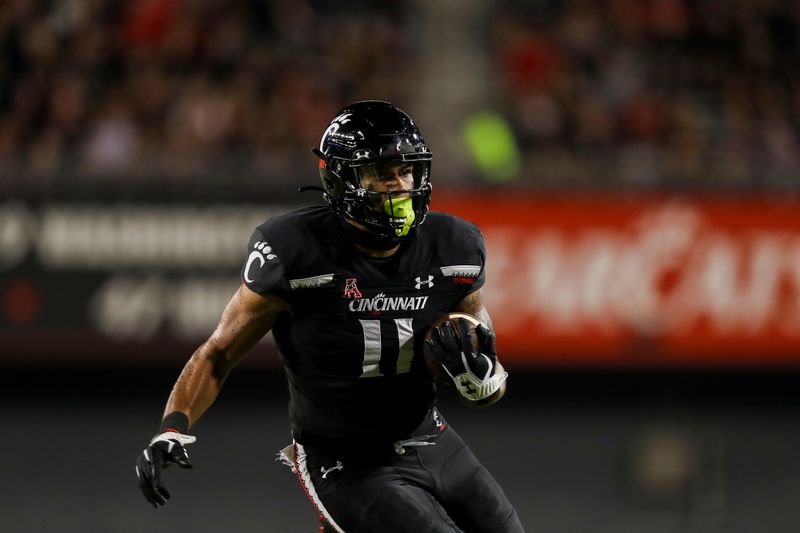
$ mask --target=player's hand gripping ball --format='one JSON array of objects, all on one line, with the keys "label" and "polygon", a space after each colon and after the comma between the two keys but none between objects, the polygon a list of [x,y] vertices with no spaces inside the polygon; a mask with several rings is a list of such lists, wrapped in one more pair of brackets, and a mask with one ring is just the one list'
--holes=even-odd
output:
[{"label": "player's hand gripping ball", "polygon": [[[428,330],[425,337],[424,352],[424,359],[431,374],[438,380],[451,384],[452,380],[443,367],[443,359],[437,348],[450,344],[449,348],[460,355],[462,340],[457,337],[460,326],[458,322],[463,322],[470,332],[473,348],[477,348],[477,337],[474,333],[477,326],[482,324],[477,318],[466,313],[449,313],[438,318]],[[444,331],[445,323],[450,330]]]},{"label": "player's hand gripping ball", "polygon": [[488,327],[473,316],[465,313],[450,313],[436,321],[428,331],[424,345],[424,354],[427,365],[433,376],[440,380],[452,383],[463,398],[471,402],[477,402],[487,398],[496,392],[507,378],[507,372],[497,372],[497,357],[495,343],[495,336]]}]

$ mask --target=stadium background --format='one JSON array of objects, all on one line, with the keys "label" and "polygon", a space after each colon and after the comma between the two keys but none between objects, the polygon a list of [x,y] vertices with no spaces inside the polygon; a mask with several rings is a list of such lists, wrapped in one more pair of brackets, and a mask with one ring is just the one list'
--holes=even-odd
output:
[{"label": "stadium background", "polygon": [[291,474],[272,460],[287,439],[286,390],[268,338],[233,375],[215,406],[196,427],[195,472],[167,475],[174,499],[156,512],[137,494],[133,458],[156,427],[167,393],[185,359],[210,330],[235,286],[249,231],[268,215],[319,200],[295,193],[297,186],[317,182],[311,150],[332,114],[346,102],[370,97],[393,101],[415,117],[435,155],[433,207],[477,221],[487,237],[490,308],[498,328],[500,353],[512,373],[508,398],[491,410],[469,411],[445,394],[443,410],[502,483],[529,532],[794,532],[800,528],[800,484],[797,382],[800,359],[800,8],[792,1],[589,0],[386,2],[167,0],[5,0],[0,6],[0,528],[13,532],[265,531],[311,532],[316,518]]}]

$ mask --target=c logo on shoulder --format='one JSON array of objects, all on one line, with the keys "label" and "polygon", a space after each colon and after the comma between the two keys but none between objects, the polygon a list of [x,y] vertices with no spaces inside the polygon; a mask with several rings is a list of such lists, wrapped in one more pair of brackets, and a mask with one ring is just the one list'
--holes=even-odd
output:
[{"label": "c logo on shoulder", "polygon": [[258,259],[260,261],[259,268],[263,267],[265,260],[262,254],[257,251],[253,251],[250,255],[247,262],[245,269],[244,274],[245,281],[251,283],[255,281],[249,277],[249,270],[254,260]]},{"label": "c logo on shoulder", "polygon": [[249,270],[256,258],[259,262],[259,269],[265,265],[265,258],[263,254],[267,254],[266,259],[269,260],[276,258],[277,256],[271,253],[273,249],[265,242],[256,242],[254,246],[255,250],[250,253],[244,271],[244,278],[246,282],[251,283],[255,281],[249,277]]}]

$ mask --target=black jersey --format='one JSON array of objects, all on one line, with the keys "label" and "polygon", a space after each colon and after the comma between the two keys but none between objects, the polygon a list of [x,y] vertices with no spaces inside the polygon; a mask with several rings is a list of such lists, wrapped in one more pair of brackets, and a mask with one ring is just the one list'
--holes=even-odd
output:
[{"label": "black jersey", "polygon": [[448,214],[433,212],[403,241],[395,267],[391,271],[357,250],[342,226],[343,222],[326,207],[303,208],[271,219],[256,229],[249,243],[248,256],[242,272],[243,283],[256,293],[277,295],[289,303],[292,312],[281,314],[272,331],[285,366],[289,384],[292,433],[298,442],[311,446],[335,446],[364,441],[389,441],[401,438],[418,426],[435,399],[435,388],[422,358],[423,337],[434,321],[483,284],[485,253],[483,237],[475,225]]}]

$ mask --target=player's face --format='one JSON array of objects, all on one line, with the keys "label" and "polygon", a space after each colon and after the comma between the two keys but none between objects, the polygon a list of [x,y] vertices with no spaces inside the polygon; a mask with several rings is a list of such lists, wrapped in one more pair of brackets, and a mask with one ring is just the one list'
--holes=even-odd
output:
[{"label": "player's face", "polygon": [[[400,163],[398,164],[381,164],[362,167],[358,169],[361,186],[370,191],[377,192],[398,192],[413,189],[414,182],[413,171],[413,165],[410,163]],[[393,195],[393,198],[402,198],[407,197],[407,195]]]}]

